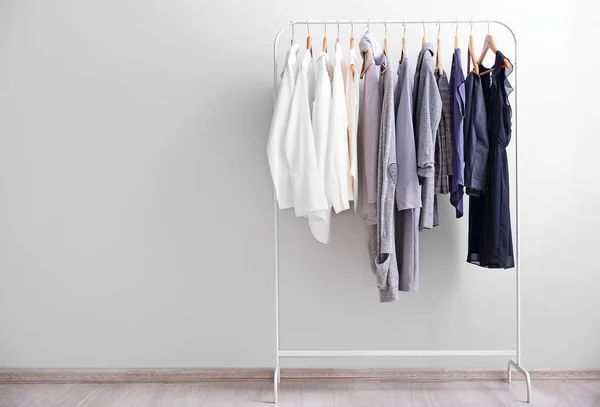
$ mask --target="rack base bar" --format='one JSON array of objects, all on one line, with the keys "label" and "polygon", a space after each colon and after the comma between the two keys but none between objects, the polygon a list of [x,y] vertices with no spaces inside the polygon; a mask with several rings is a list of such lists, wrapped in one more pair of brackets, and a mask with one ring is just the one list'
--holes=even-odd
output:
[{"label": "rack base bar", "polygon": [[527,403],[531,403],[531,395],[532,391],[531,386],[531,380],[529,372],[523,367],[513,359],[510,359],[508,363],[507,374],[507,383],[512,383],[512,366],[517,370],[524,375],[526,381],[527,391]]},{"label": "rack base bar", "polygon": [[517,350],[278,350],[278,357],[369,357],[392,356],[516,356]]}]

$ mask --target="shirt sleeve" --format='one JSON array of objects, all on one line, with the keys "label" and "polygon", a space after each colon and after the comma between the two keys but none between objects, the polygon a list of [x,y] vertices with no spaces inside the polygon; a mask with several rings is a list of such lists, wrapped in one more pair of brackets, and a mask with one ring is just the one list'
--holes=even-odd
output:
[{"label": "shirt sleeve", "polygon": [[377,203],[377,176],[379,144],[379,132],[381,109],[380,91],[377,78],[376,65],[372,65],[367,71],[364,76],[363,99],[363,112],[361,125],[363,128],[362,135],[363,139],[363,159],[365,182],[364,189],[368,203],[373,204]]},{"label": "shirt sleeve", "polygon": [[293,93],[295,77],[293,77],[293,72],[294,64],[288,63],[283,74],[274,108],[267,146],[267,154],[272,178],[279,207],[281,209],[289,208],[293,206],[293,200],[290,182],[290,177],[288,163],[282,148],[287,127],[290,110],[290,106]]},{"label": "shirt sleeve", "polygon": [[391,254],[395,256],[395,239],[394,216],[395,191],[396,187],[397,175],[395,127],[394,105],[393,94],[393,81],[390,71],[386,71],[383,75],[384,88],[380,131],[379,154],[378,176],[379,186],[379,219],[378,224],[380,245],[379,250],[379,254]]}]

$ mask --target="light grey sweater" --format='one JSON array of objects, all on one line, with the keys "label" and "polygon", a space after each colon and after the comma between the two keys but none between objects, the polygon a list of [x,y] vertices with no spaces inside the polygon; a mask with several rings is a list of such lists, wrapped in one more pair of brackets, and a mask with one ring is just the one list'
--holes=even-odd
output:
[{"label": "light grey sweater", "polygon": [[378,198],[377,217],[377,225],[373,229],[373,235],[369,248],[373,271],[376,275],[381,302],[391,302],[398,299],[398,293],[399,277],[395,249],[395,234],[394,213],[395,195],[397,175],[394,93],[393,75],[384,62],[380,81],[382,100],[377,173],[377,194]]}]

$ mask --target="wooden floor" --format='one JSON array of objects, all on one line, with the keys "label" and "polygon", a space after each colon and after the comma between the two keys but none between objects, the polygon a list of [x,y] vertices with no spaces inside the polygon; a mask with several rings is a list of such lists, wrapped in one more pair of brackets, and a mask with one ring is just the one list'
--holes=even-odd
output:
[{"label": "wooden floor", "polygon": [[[186,384],[22,384],[10,384],[0,385],[0,407],[155,407],[159,406],[178,407],[225,407],[267,406],[272,402],[272,383],[268,381],[229,381]],[[420,407],[456,406],[465,407],[525,406],[525,384],[521,380],[510,384],[499,382],[390,382],[333,380],[329,381],[283,380],[281,384],[279,406],[301,407],[349,407],[399,407],[403,406]],[[572,380],[568,381],[533,381],[533,405],[553,407],[600,407],[600,380]]]}]

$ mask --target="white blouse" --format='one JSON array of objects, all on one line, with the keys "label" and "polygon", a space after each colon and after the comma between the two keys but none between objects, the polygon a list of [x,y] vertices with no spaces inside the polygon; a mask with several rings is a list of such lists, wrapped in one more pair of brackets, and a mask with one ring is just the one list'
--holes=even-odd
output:
[{"label": "white blouse", "polygon": [[289,117],[283,148],[289,166],[290,176],[290,183],[293,199],[293,204],[296,216],[306,216],[314,212],[325,210],[329,208],[325,194],[324,183],[317,164],[317,157],[309,104],[309,86],[308,77],[312,60],[310,53],[307,50],[299,67],[289,112]]}]

